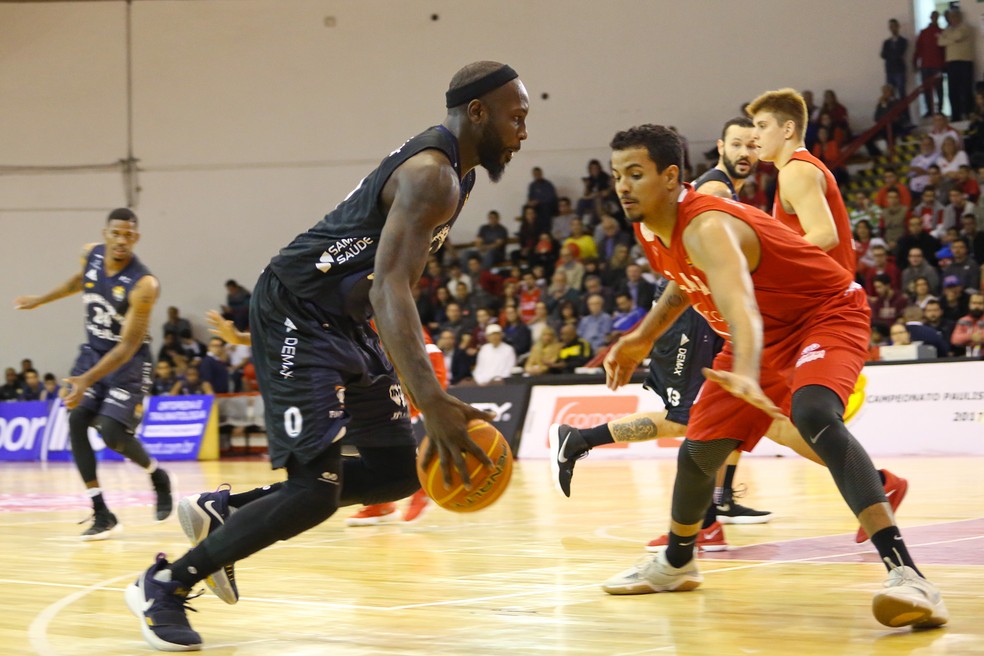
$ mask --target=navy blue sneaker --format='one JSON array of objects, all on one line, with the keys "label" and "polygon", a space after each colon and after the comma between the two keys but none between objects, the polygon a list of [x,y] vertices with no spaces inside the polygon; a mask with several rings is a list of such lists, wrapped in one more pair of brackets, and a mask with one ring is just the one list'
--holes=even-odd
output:
[{"label": "navy blue sneaker", "polygon": [[[214,492],[206,492],[186,497],[179,502],[177,514],[182,530],[193,546],[196,546],[225,523],[233,510],[229,507],[230,486],[223,484]],[[239,598],[238,590],[235,580],[234,565],[230,564],[204,578],[205,584],[215,595],[227,604],[236,604]]]},{"label": "navy blue sneaker", "polygon": [[157,555],[156,562],[125,590],[125,599],[128,607],[141,621],[141,629],[144,639],[154,648],[163,651],[193,651],[202,649],[202,642],[200,635],[192,629],[187,618],[186,611],[191,609],[188,603],[189,590],[176,581],[171,581],[171,571],[163,553]]}]

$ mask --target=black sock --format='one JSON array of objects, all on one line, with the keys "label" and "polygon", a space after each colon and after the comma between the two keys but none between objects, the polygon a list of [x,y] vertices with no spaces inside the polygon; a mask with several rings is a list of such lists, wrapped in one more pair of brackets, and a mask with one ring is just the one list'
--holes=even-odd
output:
[{"label": "black sock", "polygon": [[733,482],[737,466],[738,465],[726,465],[724,479],[722,487],[727,495],[733,492]]},{"label": "black sock", "polygon": [[219,564],[212,562],[204,548],[199,545],[171,564],[172,580],[178,581],[189,589],[212,573],[220,568]]},{"label": "black sock", "polygon": [[876,548],[884,563],[889,571],[894,567],[904,565],[913,568],[919,576],[923,576],[914,563],[908,551],[897,526],[889,526],[871,536],[871,542]]},{"label": "black sock", "polygon": [[283,486],[283,482],[268,485],[245,492],[237,494],[230,495],[229,500],[229,506],[238,509],[251,502],[264,497],[275,492]]},{"label": "black sock", "polygon": [[670,531],[668,538],[668,545],[665,552],[665,556],[669,564],[674,567],[681,567],[692,560],[697,538],[697,534],[686,537],[680,536]]},{"label": "black sock", "polygon": [[593,448],[601,445],[614,443],[614,439],[607,423],[598,426],[580,431],[582,437],[589,448]]},{"label": "black sock", "polygon": [[[103,512],[107,512],[108,508],[105,502],[101,491],[99,491],[94,494],[90,494],[90,498],[93,506],[94,511],[98,513]],[[97,490],[99,488],[93,488]]]},{"label": "black sock", "polygon": [[717,506],[713,501],[709,506],[706,514],[701,528],[705,529],[717,522]]}]

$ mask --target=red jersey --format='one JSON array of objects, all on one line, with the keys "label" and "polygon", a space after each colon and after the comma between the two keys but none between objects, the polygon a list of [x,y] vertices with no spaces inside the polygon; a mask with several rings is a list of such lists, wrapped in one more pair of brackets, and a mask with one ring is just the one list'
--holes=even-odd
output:
[{"label": "red jersey", "polygon": [[[807,162],[813,165],[823,173],[826,181],[826,190],[825,197],[833,217],[839,242],[828,254],[853,276],[856,271],[856,257],[851,226],[847,210],[835,179],[830,171],[823,163],[804,148],[800,148],[795,151],[790,161],[795,160]],[[773,209],[774,217],[801,236],[805,233],[796,214],[785,212],[780,197],[779,181],[777,177]]]},{"label": "red jersey", "polygon": [[763,348],[775,346],[800,332],[822,305],[843,295],[854,283],[853,275],[839,267],[832,267],[827,254],[763,212],[746,204],[694,192],[688,183],[681,191],[673,234],[668,248],[642,223],[634,224],[636,235],[654,271],[677,283],[690,299],[693,306],[723,338],[730,338],[728,326],[715,303],[703,272],[690,263],[683,244],[682,233],[695,217],[707,211],[722,211],[746,223],[755,231],[761,246],[760,262],[755,272],[751,274],[756,299],[763,322]]}]

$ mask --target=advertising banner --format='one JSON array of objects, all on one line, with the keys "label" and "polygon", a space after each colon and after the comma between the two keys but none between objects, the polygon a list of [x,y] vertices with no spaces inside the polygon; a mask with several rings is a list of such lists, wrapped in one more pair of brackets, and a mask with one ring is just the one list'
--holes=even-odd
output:
[{"label": "advertising banner", "polygon": [[[159,460],[215,459],[218,455],[217,420],[213,411],[214,396],[181,396],[177,397],[148,397],[145,402],[143,419],[137,434],[143,442],[148,453]],[[68,411],[59,400],[48,402],[20,402],[0,403],[0,461],[70,461],[72,457],[68,423]],[[89,438],[98,458],[106,460],[123,460],[122,456],[107,448],[95,428],[89,428]]]}]

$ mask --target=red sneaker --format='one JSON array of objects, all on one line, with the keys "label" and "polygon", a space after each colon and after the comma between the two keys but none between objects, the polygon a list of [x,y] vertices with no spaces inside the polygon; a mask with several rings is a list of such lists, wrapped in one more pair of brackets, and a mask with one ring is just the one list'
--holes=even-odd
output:
[{"label": "red sneaker", "polygon": [[403,520],[406,522],[413,522],[421,517],[428,508],[430,504],[430,499],[422,488],[412,495],[406,508],[403,513]]},{"label": "red sneaker", "polygon": [[383,503],[363,507],[360,511],[344,520],[347,526],[370,526],[393,521],[398,521],[399,517],[396,512],[396,505],[393,503]]},{"label": "red sneaker", "polygon": [[[728,550],[728,544],[725,538],[723,528],[719,522],[715,521],[713,524],[706,528],[701,529],[697,537],[696,545],[698,550],[710,552],[724,551]],[[668,544],[668,535],[664,535],[649,542],[646,546],[646,550],[650,552],[658,552],[665,548]]]},{"label": "red sneaker", "polygon": [[[899,477],[886,470],[882,469],[880,472],[884,475],[885,479],[884,487],[887,499],[892,509],[893,515],[903,500],[907,492],[908,484],[906,479]],[[856,543],[862,543],[870,539],[863,527],[859,527],[856,537]]]}]

